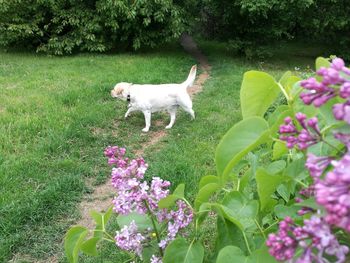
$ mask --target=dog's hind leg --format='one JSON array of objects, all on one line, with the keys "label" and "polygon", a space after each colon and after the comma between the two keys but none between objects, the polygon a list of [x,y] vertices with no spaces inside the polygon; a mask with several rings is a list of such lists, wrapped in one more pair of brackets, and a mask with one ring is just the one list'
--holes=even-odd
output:
[{"label": "dog's hind leg", "polygon": [[170,123],[164,128],[168,129],[172,128],[172,127],[174,124],[176,117],[176,108],[171,108],[173,109],[168,109],[168,113],[170,114]]},{"label": "dog's hind leg", "polygon": [[146,125],[144,129],[141,130],[144,132],[148,132],[151,124],[151,112],[150,110],[147,110],[143,111],[143,112],[145,119],[145,125]]},{"label": "dog's hind leg", "polygon": [[189,96],[186,93],[186,96],[183,96],[178,99],[178,103],[183,109],[185,111],[191,115],[192,119],[195,119],[195,114],[193,110],[192,109],[192,102]]}]

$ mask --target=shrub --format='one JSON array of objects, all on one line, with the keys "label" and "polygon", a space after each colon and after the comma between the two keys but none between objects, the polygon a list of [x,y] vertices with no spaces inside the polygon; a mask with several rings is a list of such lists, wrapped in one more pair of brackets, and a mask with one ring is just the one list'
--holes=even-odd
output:
[{"label": "shrub", "polygon": [[157,45],[171,40],[179,36],[184,31],[184,10],[178,5],[169,0],[139,0],[135,1],[123,0],[90,0],[86,1],[80,0],[65,0],[55,1],[33,0],[28,1],[12,0],[6,0],[0,2],[0,45],[7,46],[22,46],[58,55],[80,51],[102,52],[116,48],[132,48],[137,49],[143,46],[153,47]]}]

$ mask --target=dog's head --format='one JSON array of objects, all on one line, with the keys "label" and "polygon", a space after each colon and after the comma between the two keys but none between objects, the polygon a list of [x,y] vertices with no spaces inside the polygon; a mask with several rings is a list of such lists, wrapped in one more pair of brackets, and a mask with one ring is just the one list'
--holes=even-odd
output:
[{"label": "dog's head", "polygon": [[114,88],[111,91],[111,95],[113,98],[117,98],[125,100],[127,99],[127,95],[129,95],[129,88],[133,85],[130,83],[125,82],[121,82],[117,84],[116,84]]}]

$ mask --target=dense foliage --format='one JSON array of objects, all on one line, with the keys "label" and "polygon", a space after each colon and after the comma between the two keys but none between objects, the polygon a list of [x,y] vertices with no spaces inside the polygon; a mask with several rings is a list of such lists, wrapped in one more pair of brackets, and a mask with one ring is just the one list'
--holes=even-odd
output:
[{"label": "dense foliage", "polygon": [[[111,208],[105,214],[92,212],[96,225],[92,239],[87,239],[88,229],[80,226],[71,227],[65,238],[65,249],[70,262],[77,262],[81,251],[89,255],[97,255],[96,244],[104,240],[115,243],[118,248],[132,253],[132,260],[139,262],[165,263],[169,262],[203,262],[207,252],[204,248],[205,233],[201,227],[216,220],[215,241],[210,262],[222,263],[229,262],[267,262],[286,261],[298,263],[305,262],[346,262],[347,258],[350,227],[349,180],[350,158],[350,69],[346,67],[342,59],[336,58],[331,62],[320,57],[316,61],[317,75],[302,81],[299,77],[286,72],[279,81],[264,72],[250,71],[244,74],[240,96],[243,120],[234,125],[225,135],[217,147],[215,157],[217,174],[202,177],[192,206],[186,198],[183,184],[178,185],[171,195],[168,189],[170,183],[154,176],[150,185],[143,178],[148,166],[143,159],[132,160],[125,158],[125,148],[109,147],[104,151],[109,164],[117,166],[112,171],[112,184],[116,190],[113,206],[120,229],[113,238],[105,229],[112,212]],[[285,98],[287,104],[279,105],[272,113],[269,109],[281,92]]]},{"label": "dense foliage", "polygon": [[[350,56],[345,48],[349,45],[350,21],[349,13],[350,8],[346,0],[297,0],[293,1],[243,0],[236,1],[220,0],[134,0],[65,0],[55,1],[33,0],[26,1],[16,0],[5,0],[0,2],[0,45],[9,46],[26,46],[41,51],[57,54],[70,53],[75,50],[82,51],[94,51],[101,52],[115,48],[138,48],[142,46],[152,46],[169,41],[177,37],[186,30],[194,29],[201,32],[208,37],[228,41],[230,49],[236,52],[242,53],[249,57],[269,55],[265,47],[274,41],[283,39],[288,40],[297,38],[306,41],[316,41],[329,44],[330,51],[337,55]],[[196,19],[197,26],[193,26]]]},{"label": "dense foliage", "polygon": [[15,0],[0,1],[0,45],[9,46],[26,46],[41,51],[57,54],[71,53],[76,50],[100,52],[117,48],[127,48],[132,47],[136,49],[142,46],[152,46],[169,41],[179,36],[184,29],[183,9],[171,0],[138,0],[134,1],[124,0],[64,0],[56,1],[34,0],[27,1]]},{"label": "dense foliage", "polygon": [[348,16],[350,8],[346,0],[297,0],[293,1],[283,0],[279,1],[275,0],[271,1],[267,0],[241,0],[237,1],[219,0],[215,1],[209,0],[203,0],[203,29],[205,34],[209,37],[221,40],[229,41],[231,49],[238,52],[243,53],[248,56],[263,55],[266,51],[263,46],[268,45],[277,40],[283,40],[297,39],[305,41],[317,41],[324,44],[327,43],[331,52],[335,52],[338,55],[349,56],[347,49],[350,40],[349,36],[350,30],[350,17]]}]

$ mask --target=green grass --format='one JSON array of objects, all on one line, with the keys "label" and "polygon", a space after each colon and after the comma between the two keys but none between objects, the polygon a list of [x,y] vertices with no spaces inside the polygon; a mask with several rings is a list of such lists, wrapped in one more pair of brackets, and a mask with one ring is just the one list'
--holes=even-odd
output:
[{"label": "green grass", "polygon": [[136,114],[128,121],[122,120],[126,109],[126,102],[112,100],[110,91],[114,84],[120,81],[131,81],[137,83],[150,83],[181,82],[186,78],[193,61],[179,46],[173,46],[158,52],[117,55],[83,55],[68,57],[49,57],[23,53],[0,53],[0,189],[0,262],[10,259],[15,254],[20,254],[35,258],[44,258],[61,249],[61,239],[66,230],[79,216],[75,208],[87,188],[83,185],[86,177],[93,177],[100,181],[107,177],[110,172],[102,153],[105,146],[112,144],[125,145],[132,149],[137,149],[143,141],[147,141],[147,136],[140,134],[144,124],[142,114]]},{"label": "green grass", "polygon": [[[0,53],[0,188],[0,261],[6,261],[15,255],[25,255],[34,259],[44,259],[62,250],[62,237],[66,230],[79,216],[76,210],[77,203],[88,189],[83,185],[87,176],[103,182],[110,172],[101,153],[106,145],[122,145],[133,151],[139,149],[141,143],[147,141],[148,136],[141,133],[144,123],[142,113],[135,113],[126,121],[122,120],[127,104],[112,100],[109,94],[111,88],[116,82],[125,81],[136,83],[162,83],[183,81],[194,61],[176,45],[161,51],[119,55],[82,55],[62,58],[41,56],[23,53]],[[264,70],[277,77],[288,69],[312,67],[315,56],[290,48],[278,49],[279,55],[272,59],[252,62],[228,54],[224,45],[219,43],[201,41],[200,46],[209,59],[212,66],[211,78],[205,83],[204,90],[194,98],[195,121],[191,121],[189,115],[180,110],[174,126],[160,143],[153,146],[144,153],[149,166],[148,178],[157,175],[172,182],[173,188],[180,183],[185,183],[187,197],[192,200],[197,190],[197,185],[202,175],[215,174],[214,155],[216,145],[228,129],[241,118],[239,103],[239,90],[244,72],[251,69]],[[101,257],[118,263],[121,256],[112,244],[104,249]],[[151,133],[164,129],[154,125],[155,120],[164,118],[168,123],[168,116],[154,113]],[[83,262],[96,262],[97,259],[83,258]]]}]

